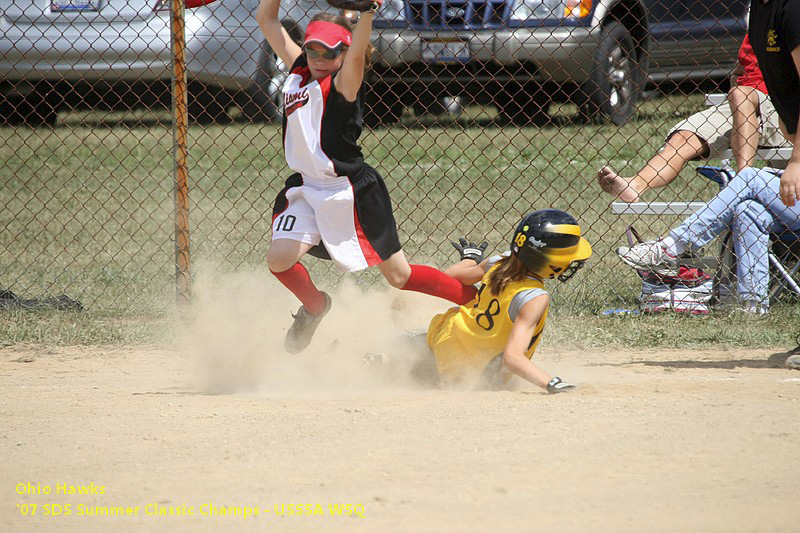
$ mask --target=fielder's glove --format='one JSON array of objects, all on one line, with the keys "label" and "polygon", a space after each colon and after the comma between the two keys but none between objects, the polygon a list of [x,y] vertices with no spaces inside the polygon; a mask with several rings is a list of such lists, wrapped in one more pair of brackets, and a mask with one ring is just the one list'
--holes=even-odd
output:
[{"label": "fielder's glove", "polygon": [[329,5],[335,8],[343,10],[363,12],[370,12],[374,13],[378,11],[382,4],[382,0],[328,0]]},{"label": "fielder's glove", "polygon": [[488,242],[485,241],[479,245],[469,241],[465,238],[460,238],[458,243],[451,241],[452,246],[459,252],[461,260],[468,259],[474,260],[478,265],[484,260],[484,254],[488,246]]},{"label": "fielder's glove", "polygon": [[565,382],[559,377],[554,377],[547,383],[547,389],[548,393],[553,394],[568,391],[577,387],[572,384]]}]

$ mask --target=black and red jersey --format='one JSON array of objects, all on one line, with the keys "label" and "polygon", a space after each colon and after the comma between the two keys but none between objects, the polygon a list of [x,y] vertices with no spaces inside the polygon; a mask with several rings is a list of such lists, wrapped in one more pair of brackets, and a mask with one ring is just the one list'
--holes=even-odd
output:
[{"label": "black and red jersey", "polygon": [[363,87],[359,92],[356,102],[347,102],[341,94],[337,92],[333,80],[336,74],[312,81],[305,55],[300,55],[292,67],[283,87],[284,107],[283,130],[284,151],[288,166],[294,171],[308,178],[321,179],[347,176],[353,178],[362,172],[364,162],[362,153],[357,141],[361,133],[363,112]]}]

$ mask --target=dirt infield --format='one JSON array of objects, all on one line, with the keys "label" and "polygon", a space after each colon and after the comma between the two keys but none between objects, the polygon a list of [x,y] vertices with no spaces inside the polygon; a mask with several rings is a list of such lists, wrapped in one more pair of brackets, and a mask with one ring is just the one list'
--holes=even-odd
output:
[{"label": "dirt infield", "polygon": [[[259,346],[253,339],[264,336],[247,323],[226,331],[225,308],[199,316],[184,349],[132,349],[13,347],[0,348],[0,477],[4,494],[0,511],[0,531],[62,530],[266,530],[479,531],[483,530],[796,531],[798,522],[797,494],[800,489],[800,373],[780,367],[784,356],[774,350],[563,353],[551,346],[536,357],[538,363],[579,385],[575,392],[551,396],[525,386],[515,391],[485,392],[429,390],[398,376],[379,375],[361,363],[360,345],[353,348],[345,309],[320,337],[324,347],[291,359],[280,351],[278,340]],[[369,338],[370,323],[351,321]]]},{"label": "dirt infield", "polygon": [[[199,392],[186,377],[187,357],[173,352],[21,348],[0,350],[0,396],[4,434],[0,442],[4,491],[0,530],[28,531],[56,525],[65,530],[146,529],[208,530],[240,528],[400,530],[413,526],[446,530],[510,530],[531,524],[559,530],[641,530],[796,531],[800,433],[800,373],[769,366],[770,352],[733,352],[586,353],[579,364],[552,352],[540,360],[579,380],[578,392],[551,397],[533,390],[518,392],[455,392],[408,390],[368,390],[314,395],[255,393],[212,395]],[[270,508],[257,517],[202,516],[200,506],[215,505]],[[140,506],[139,516],[77,516],[79,503],[92,507]],[[146,515],[148,505],[196,507],[195,517]],[[58,485],[89,485],[105,486],[105,495],[58,495]],[[361,504],[364,516],[329,516],[329,504]],[[289,516],[290,504],[320,504],[325,515]],[[43,503],[72,504],[72,516],[45,517]],[[17,494],[17,483],[47,486],[52,495]],[[37,516],[21,516],[17,504],[40,504]]]}]

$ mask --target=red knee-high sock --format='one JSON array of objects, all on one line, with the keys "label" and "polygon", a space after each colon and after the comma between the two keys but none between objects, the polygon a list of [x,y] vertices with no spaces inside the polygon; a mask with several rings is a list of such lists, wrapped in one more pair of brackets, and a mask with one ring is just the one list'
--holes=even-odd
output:
[{"label": "red knee-high sock", "polygon": [[308,272],[304,266],[298,262],[289,269],[282,272],[269,271],[299,299],[309,314],[314,315],[322,313],[325,308],[325,298],[322,292],[317,289],[310,277]]},{"label": "red knee-high sock", "polygon": [[409,290],[443,298],[460,305],[465,304],[473,299],[478,292],[474,287],[464,285],[457,280],[432,267],[421,265],[410,265],[411,269],[411,275],[401,290]]}]

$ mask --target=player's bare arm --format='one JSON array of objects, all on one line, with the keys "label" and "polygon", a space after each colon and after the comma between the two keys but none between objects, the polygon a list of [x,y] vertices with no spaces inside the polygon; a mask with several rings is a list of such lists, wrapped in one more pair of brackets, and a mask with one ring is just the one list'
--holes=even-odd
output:
[{"label": "player's bare arm", "polygon": [[267,41],[272,49],[287,67],[292,66],[302,52],[301,48],[294,42],[284,28],[279,18],[280,0],[261,0],[256,15],[256,19],[259,26]]},{"label": "player's bare arm", "polygon": [[444,273],[457,280],[465,285],[473,285],[481,280],[489,268],[488,259],[484,260],[476,265],[475,261],[469,259],[465,259],[455,264],[444,270]]},{"label": "player's bare arm", "polygon": [[343,64],[339,72],[335,77],[334,82],[336,89],[349,103],[356,100],[363,81],[365,65],[365,54],[371,38],[373,12],[363,12],[359,18],[352,35],[352,43],[344,59]]},{"label": "player's bare arm", "polygon": [[[800,120],[799,118],[795,135],[790,135],[786,134],[786,130],[782,124],[782,129],[787,139],[794,143],[793,151],[789,162],[780,180],[780,196],[783,203],[790,207],[794,206],[796,201],[800,201],[800,142],[796,142],[800,139]],[[793,48],[792,55],[793,61],[799,76],[800,74],[800,46]]]},{"label": "player's bare arm", "polygon": [[489,268],[488,259],[484,259],[486,250],[488,247],[488,242],[484,241],[480,245],[470,241],[466,238],[462,237],[455,241],[451,241],[451,244],[459,254],[461,261],[447,268],[444,273],[454,278],[459,281],[464,285],[473,285],[482,279]]},{"label": "player's bare arm", "polygon": [[503,365],[515,374],[540,387],[545,389],[552,376],[533,363],[525,355],[537,326],[548,308],[550,301],[549,295],[543,294],[533,299],[522,306],[515,320],[503,353]]}]

